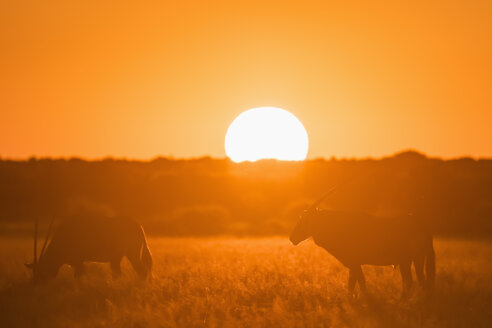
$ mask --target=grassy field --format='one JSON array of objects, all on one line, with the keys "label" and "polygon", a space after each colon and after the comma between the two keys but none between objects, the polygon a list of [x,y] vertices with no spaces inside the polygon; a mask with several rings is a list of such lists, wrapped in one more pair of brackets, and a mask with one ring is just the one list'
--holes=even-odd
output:
[{"label": "grassy field", "polygon": [[63,267],[56,280],[36,287],[31,284],[22,262],[31,260],[31,240],[6,239],[0,240],[0,327],[275,327],[484,327],[492,325],[492,243],[476,241],[437,240],[435,244],[437,256],[437,274],[436,289],[432,295],[425,296],[417,287],[409,301],[399,300],[401,282],[399,274],[390,267],[364,267],[370,295],[356,300],[348,299],[346,291],[347,270],[332,257],[309,241],[294,248],[285,237],[257,239],[212,238],[208,239],[149,239],[150,247],[154,257],[154,273],[151,283],[139,282],[126,259],[123,264],[124,276],[113,281],[107,264],[88,264],[88,275],[75,280],[69,267]]}]

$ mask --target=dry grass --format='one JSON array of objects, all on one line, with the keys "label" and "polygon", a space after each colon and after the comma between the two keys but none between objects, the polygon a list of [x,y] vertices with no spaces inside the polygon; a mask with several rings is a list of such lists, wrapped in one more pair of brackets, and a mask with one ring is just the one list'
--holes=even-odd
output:
[{"label": "dry grass", "polygon": [[311,242],[306,242],[297,247],[292,246],[286,238],[248,239],[171,239],[163,238],[149,240],[155,263],[154,277],[151,283],[143,283],[136,278],[126,261],[123,266],[125,277],[112,281],[108,265],[88,264],[88,275],[75,281],[69,268],[64,267],[56,280],[41,286],[31,286],[22,262],[31,258],[30,240],[0,240],[0,327],[255,327],[341,327],[484,327],[490,325],[492,318],[492,244],[487,242],[455,241],[440,240],[436,242],[437,262],[437,281],[435,293],[426,297],[417,289],[410,300],[399,301],[400,277],[391,267],[364,267],[371,296],[354,301],[346,297],[347,271],[337,261]]}]

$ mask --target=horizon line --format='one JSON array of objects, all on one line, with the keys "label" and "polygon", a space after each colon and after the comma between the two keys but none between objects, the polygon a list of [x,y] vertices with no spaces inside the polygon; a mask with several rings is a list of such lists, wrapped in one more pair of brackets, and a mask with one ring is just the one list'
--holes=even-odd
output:
[{"label": "horizon line", "polygon": [[[187,157],[175,157],[172,155],[159,155],[149,158],[141,158],[121,157],[109,155],[101,157],[85,157],[76,155],[64,156],[40,156],[32,155],[28,157],[20,158],[12,158],[0,156],[0,161],[26,162],[36,160],[34,161],[47,160],[63,160],[67,161],[72,160],[80,160],[88,162],[97,162],[111,160],[117,161],[140,162],[151,162],[162,159],[173,161],[189,161],[209,159],[210,160],[228,160],[234,163],[228,156],[221,157],[214,157],[210,155],[206,155]],[[272,158],[261,159],[257,161],[245,161],[234,164],[261,162],[264,161],[273,161],[293,163],[300,162],[304,162],[321,160],[330,161],[378,160],[380,160],[397,157],[398,155],[413,154],[429,159],[435,159],[447,161],[466,159],[471,159],[475,161],[482,160],[492,160],[492,157],[482,157],[478,156],[464,155],[449,157],[432,156],[415,149],[403,149],[392,154],[379,156],[363,156],[359,157],[355,156],[349,157],[338,157],[333,155],[329,157],[320,156],[311,158],[307,158],[303,160],[279,160]]]}]

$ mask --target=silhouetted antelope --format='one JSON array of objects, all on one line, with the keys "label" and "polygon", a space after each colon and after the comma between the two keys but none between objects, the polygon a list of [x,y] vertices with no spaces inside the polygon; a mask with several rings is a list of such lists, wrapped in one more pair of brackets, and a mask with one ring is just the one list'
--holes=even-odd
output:
[{"label": "silhouetted antelope", "polygon": [[317,210],[317,206],[333,189],[324,195],[306,210],[300,218],[290,237],[291,242],[295,245],[312,236],[315,243],[325,249],[350,270],[348,284],[349,294],[352,295],[357,281],[362,292],[366,290],[365,279],[361,268],[363,264],[376,265],[399,265],[403,283],[403,296],[407,295],[412,283],[411,264],[414,263],[417,276],[419,283],[426,289],[432,288],[435,278],[435,256],[432,235],[417,225],[412,217],[383,218],[359,213]]},{"label": "silhouetted antelope", "polygon": [[36,220],[34,235],[34,261],[25,265],[33,271],[33,281],[39,282],[56,276],[60,267],[64,264],[70,265],[74,269],[75,277],[84,272],[84,262],[88,261],[97,262],[110,262],[111,269],[114,277],[118,276],[121,272],[120,265],[123,256],[127,257],[135,270],[143,279],[150,275],[152,264],[152,258],[143,229],[138,223],[131,219],[125,218],[89,218],[66,220],[59,225],[50,242],[49,241],[52,230],[53,221],[51,221],[39,258],[37,258],[37,241],[38,225]]}]

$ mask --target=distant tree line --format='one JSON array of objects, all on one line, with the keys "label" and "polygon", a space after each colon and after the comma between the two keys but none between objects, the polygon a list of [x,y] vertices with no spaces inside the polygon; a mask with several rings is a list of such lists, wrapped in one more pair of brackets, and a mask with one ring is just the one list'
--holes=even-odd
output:
[{"label": "distant tree line", "polygon": [[492,237],[492,160],[466,158],[451,160],[428,158],[416,152],[408,151],[387,158],[354,160],[321,159],[297,162],[264,161],[238,164],[225,159],[204,158],[188,160],[177,160],[161,158],[146,162],[108,159],[97,161],[87,161],[80,159],[32,159],[25,161],[0,160],[0,234],[30,234],[35,217],[45,223],[53,217],[60,219],[76,216],[130,216],[140,221],[149,234],[175,236],[232,235],[287,235],[302,210],[331,186],[337,186],[336,191],[320,207],[351,211],[359,211],[385,216],[411,215],[438,235],[461,237]]}]

